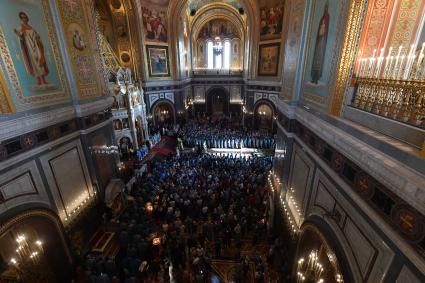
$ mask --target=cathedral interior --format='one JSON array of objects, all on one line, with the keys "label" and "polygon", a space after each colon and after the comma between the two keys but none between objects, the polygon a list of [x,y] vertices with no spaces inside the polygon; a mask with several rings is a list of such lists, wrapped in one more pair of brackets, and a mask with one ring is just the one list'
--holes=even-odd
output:
[{"label": "cathedral interior", "polygon": [[189,283],[350,282],[415,283],[425,281],[425,0],[0,0],[0,282],[152,283],[157,282]]}]

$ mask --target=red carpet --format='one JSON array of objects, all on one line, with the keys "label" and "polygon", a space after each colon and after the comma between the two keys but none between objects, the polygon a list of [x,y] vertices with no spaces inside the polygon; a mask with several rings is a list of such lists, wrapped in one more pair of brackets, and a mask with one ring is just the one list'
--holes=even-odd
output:
[{"label": "red carpet", "polygon": [[150,150],[148,155],[145,160],[150,160],[155,158],[159,154],[165,156],[163,157],[174,156],[176,153],[174,149],[175,149],[177,142],[175,138],[167,136],[162,136],[160,141],[157,144],[157,145]]}]

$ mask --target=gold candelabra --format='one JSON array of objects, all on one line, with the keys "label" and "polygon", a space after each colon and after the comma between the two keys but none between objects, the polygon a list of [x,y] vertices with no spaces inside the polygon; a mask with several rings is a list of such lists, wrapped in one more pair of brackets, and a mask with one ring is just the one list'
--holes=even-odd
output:
[{"label": "gold candelabra", "polygon": [[308,259],[300,258],[297,265],[297,283],[308,282],[312,282],[323,283],[324,279],[322,278],[322,274],[324,270],[323,265],[319,262],[318,251],[313,249],[309,254]]},{"label": "gold candelabra", "polygon": [[359,78],[357,81],[357,92],[351,105],[357,108],[386,117],[415,125],[421,127],[425,127],[425,82],[387,79],[365,78]]},{"label": "gold candelabra", "polygon": [[415,125],[421,127],[425,127],[425,41],[421,48],[417,50],[416,45],[411,45],[410,49],[400,46],[394,50],[390,47],[386,57],[384,47],[378,56],[375,48],[371,57],[360,57],[356,65],[357,91],[352,103],[354,107],[386,117]]},{"label": "gold candelabra", "polygon": [[49,275],[46,271],[45,263],[43,263],[43,259],[44,249],[43,247],[44,243],[39,239],[34,240],[24,234],[17,235],[16,241],[17,245],[16,250],[16,254],[11,258],[9,263],[12,269],[15,270],[17,278],[16,279],[20,282],[29,282],[34,280],[37,282],[49,282]]}]

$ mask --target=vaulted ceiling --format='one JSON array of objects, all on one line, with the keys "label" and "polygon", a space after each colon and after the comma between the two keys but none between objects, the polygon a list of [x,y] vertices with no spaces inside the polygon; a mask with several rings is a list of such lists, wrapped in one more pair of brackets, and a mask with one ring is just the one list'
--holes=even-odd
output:
[{"label": "vaulted ceiling", "polygon": [[223,3],[228,4],[232,6],[236,9],[243,7],[243,1],[235,0],[188,0],[188,9],[189,11],[194,10],[198,10],[204,6],[210,4],[219,3]]}]

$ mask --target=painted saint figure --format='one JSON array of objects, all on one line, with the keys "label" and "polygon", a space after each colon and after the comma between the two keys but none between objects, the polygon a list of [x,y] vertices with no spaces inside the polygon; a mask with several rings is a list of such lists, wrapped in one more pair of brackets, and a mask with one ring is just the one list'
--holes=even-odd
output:
[{"label": "painted saint figure", "polygon": [[20,42],[20,45],[27,73],[37,79],[37,84],[41,86],[42,85],[48,85],[46,78],[49,72],[45,55],[45,50],[41,38],[37,32],[28,24],[29,20],[27,14],[23,12],[19,12],[19,17],[22,23],[20,29],[21,30],[14,29],[15,32],[19,38]]},{"label": "painted saint figure", "polygon": [[328,34],[330,17],[328,11],[328,3],[326,3],[324,8],[324,12],[319,23],[314,53],[311,72],[311,82],[318,85],[318,81],[322,78],[325,57],[327,42],[327,38]]}]

